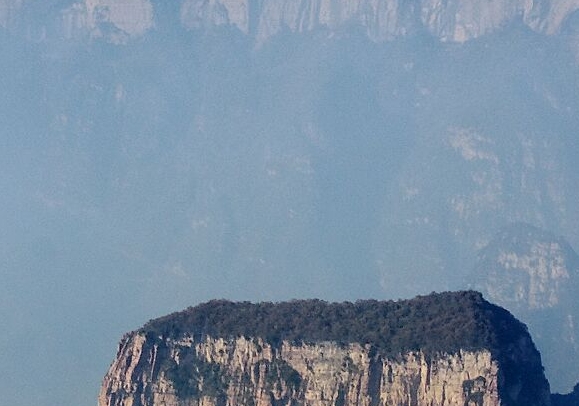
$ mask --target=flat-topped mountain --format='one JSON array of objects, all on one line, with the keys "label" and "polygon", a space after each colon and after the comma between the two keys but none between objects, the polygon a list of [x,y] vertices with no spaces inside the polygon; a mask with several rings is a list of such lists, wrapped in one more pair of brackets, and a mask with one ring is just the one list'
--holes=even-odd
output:
[{"label": "flat-topped mountain", "polygon": [[544,376],[540,357],[525,327],[507,311],[484,300],[479,292],[466,292],[434,294],[403,301],[366,301],[335,303],[313,300],[254,304],[247,302],[212,301],[150,322],[122,338],[117,356],[105,377],[99,398],[99,406],[144,405],[156,406],[199,405],[333,405],[550,405],[549,386]]},{"label": "flat-topped mountain", "polygon": [[[0,163],[1,273],[3,277],[0,313],[6,332],[0,339],[3,354],[0,375],[12,377],[1,382],[2,403],[14,406],[91,405],[117,341],[126,327],[211,298],[250,299],[257,302],[314,297],[336,302],[365,297],[392,299],[470,288],[466,280],[475,266],[481,276],[500,275],[501,268],[478,268],[478,255],[509,224],[525,223],[565,239],[576,252],[579,248],[579,141],[579,0],[405,0],[0,0]],[[552,389],[568,393],[579,379],[576,314],[559,305],[535,311],[542,328],[484,290],[474,285],[489,300],[508,309],[527,324],[540,353]],[[512,267],[498,291],[511,292],[515,288],[506,283],[546,269],[536,259],[559,256],[542,245],[538,252],[516,254],[519,271]],[[539,291],[528,296],[537,307],[546,295]],[[30,365],[43,373],[29,385]],[[563,290],[576,294],[561,277]]]}]

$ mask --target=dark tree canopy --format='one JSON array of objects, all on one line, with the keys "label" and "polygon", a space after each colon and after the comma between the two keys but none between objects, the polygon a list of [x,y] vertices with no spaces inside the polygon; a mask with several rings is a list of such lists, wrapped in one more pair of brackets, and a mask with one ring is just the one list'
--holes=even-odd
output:
[{"label": "dark tree canopy", "polygon": [[236,337],[261,338],[275,346],[283,341],[300,342],[332,341],[342,344],[355,343],[370,344],[384,355],[394,355],[413,350],[421,350],[425,352],[455,352],[459,350],[498,349],[527,335],[526,326],[518,321],[507,311],[484,300],[480,293],[472,291],[436,293],[408,300],[394,301],[361,300],[356,302],[330,303],[320,300],[297,300],[279,303],[256,303],[215,300],[148,322],[140,331],[151,337],[177,337],[190,334],[198,339],[207,336],[231,338]]},{"label": "dark tree canopy", "polygon": [[[370,356],[396,358],[410,351],[420,350],[428,357],[443,353],[457,353],[461,350],[474,351],[484,349],[489,350],[499,365],[499,392],[505,388],[520,387],[519,395],[504,391],[503,404],[508,406],[534,403],[548,384],[544,376],[539,354],[531,340],[526,327],[506,310],[483,299],[480,293],[473,291],[434,293],[409,300],[393,301],[362,300],[356,302],[330,303],[320,300],[299,300],[277,303],[256,303],[215,300],[148,322],[139,332],[163,349],[167,339],[177,339],[190,335],[197,341],[210,336],[231,339],[242,336],[249,338],[261,338],[276,349],[285,340],[296,344],[329,341],[344,345],[355,343],[367,345]],[[182,393],[189,393],[191,382],[198,382],[200,373],[204,380],[211,383],[212,393],[218,396],[226,380],[218,365],[208,364],[191,353],[191,360],[167,367],[167,372]],[[291,384],[299,388],[300,376],[292,373],[292,369],[282,363],[272,368],[274,375],[284,375]]]}]

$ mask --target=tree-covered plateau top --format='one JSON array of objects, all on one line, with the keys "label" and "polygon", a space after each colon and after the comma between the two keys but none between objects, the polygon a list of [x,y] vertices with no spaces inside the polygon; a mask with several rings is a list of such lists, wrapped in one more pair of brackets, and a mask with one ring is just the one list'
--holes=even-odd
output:
[{"label": "tree-covered plateau top", "polygon": [[354,302],[330,303],[320,300],[299,300],[277,303],[232,302],[224,300],[214,300],[150,321],[139,331],[150,337],[178,338],[187,335],[200,339],[207,336],[230,338],[238,337],[261,338],[276,347],[283,341],[298,343],[330,341],[345,345],[351,343],[370,344],[385,355],[394,355],[416,350],[453,353],[460,350],[499,349],[514,343],[522,336],[528,335],[526,326],[514,318],[507,310],[485,301],[480,293],[473,291],[434,293],[409,300],[391,301],[363,300]]}]

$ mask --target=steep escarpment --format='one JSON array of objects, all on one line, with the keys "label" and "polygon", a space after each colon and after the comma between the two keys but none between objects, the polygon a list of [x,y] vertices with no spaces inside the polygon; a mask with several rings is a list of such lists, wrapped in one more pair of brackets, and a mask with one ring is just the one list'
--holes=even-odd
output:
[{"label": "steep escarpment", "polygon": [[[106,37],[115,42],[124,42],[128,39],[141,36],[165,23],[164,19],[167,9],[173,24],[180,24],[189,29],[207,28],[218,26],[231,26],[252,37],[259,43],[285,30],[301,33],[321,29],[327,29],[335,33],[349,26],[359,26],[372,40],[383,41],[421,31],[427,32],[443,41],[462,42],[494,32],[513,22],[521,22],[535,31],[547,34],[556,34],[579,7],[578,0],[541,0],[537,1],[511,0],[490,2],[485,0],[462,1],[420,0],[411,1],[387,0],[281,0],[263,2],[252,0],[218,0],[214,1],[184,0],[168,5],[164,1],[148,0],[85,0],[58,2],[53,0],[35,3],[19,0],[1,0],[0,5],[0,26],[12,29],[24,29],[25,35],[43,39],[51,30],[68,38],[86,35],[93,37]],[[50,17],[51,22],[41,27],[31,25],[30,16],[36,13]]]},{"label": "steep escarpment", "polygon": [[528,326],[541,353],[551,355],[543,358],[546,372],[549,376],[557,377],[557,382],[551,381],[551,386],[555,391],[569,392],[579,380],[579,332],[575,323],[579,316],[579,309],[576,298],[576,293],[579,286],[579,257],[566,240],[538,228],[525,224],[517,223],[503,229],[479,252],[475,269],[471,279],[473,288],[482,292],[490,300],[509,309]]},{"label": "steep escarpment", "polygon": [[549,388],[542,372],[541,360],[524,326],[504,310],[487,302],[476,291],[428,295],[408,301],[389,302],[369,301],[334,304],[318,301],[296,301],[276,304],[268,303],[257,304],[214,301],[153,321],[122,338],[116,358],[105,377],[99,398],[99,406],[174,405],[245,405],[264,406],[301,404],[326,406],[367,405],[549,405]]},{"label": "steep escarpment", "polygon": [[322,28],[338,31],[346,25],[356,25],[362,28],[372,40],[382,41],[420,31],[426,31],[443,41],[462,42],[494,32],[515,21],[519,21],[536,31],[551,34],[558,32],[565,19],[579,7],[579,3],[574,0],[556,2],[548,0],[530,2],[530,1],[511,0],[498,2],[480,1],[450,1],[430,0],[410,1],[388,0],[351,0],[339,1],[317,0],[281,0],[259,3],[248,0],[237,1],[225,0],[213,2],[202,2],[198,0],[186,0],[183,4],[181,15],[183,23],[190,27],[199,27],[204,22],[218,25],[229,24],[236,26],[243,32],[254,35],[258,41],[262,41],[285,29],[295,32],[304,32]]}]

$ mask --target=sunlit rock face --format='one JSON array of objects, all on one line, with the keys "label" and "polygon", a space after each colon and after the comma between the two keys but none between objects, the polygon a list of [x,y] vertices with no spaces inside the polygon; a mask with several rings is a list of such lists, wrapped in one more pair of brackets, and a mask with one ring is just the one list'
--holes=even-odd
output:
[{"label": "sunlit rock face", "polygon": [[110,24],[117,28],[121,33],[131,37],[137,37],[142,35],[153,26],[153,6],[149,0],[86,0],[84,3],[87,12],[86,21],[87,27],[95,36],[104,35],[102,28],[103,25]]},{"label": "sunlit rock face", "polygon": [[573,0],[560,2],[515,0],[499,2],[475,1],[470,2],[430,0],[407,2],[395,0],[346,0],[340,1],[318,0],[277,0],[260,4],[246,0],[205,2],[197,0],[187,0],[184,4],[183,22],[190,27],[198,27],[201,21],[216,24],[230,24],[236,26],[245,33],[250,33],[250,26],[255,27],[252,33],[259,41],[263,41],[283,29],[288,29],[294,32],[303,32],[321,28],[335,30],[347,24],[359,25],[365,29],[369,37],[374,40],[381,41],[414,32],[418,29],[425,29],[433,35],[443,41],[462,42],[491,33],[513,22],[522,22],[534,30],[550,34],[556,33],[565,19],[579,7],[579,2]]},{"label": "sunlit rock face", "polygon": [[579,281],[579,258],[566,241],[534,227],[523,224],[515,224],[502,231],[480,252],[477,266],[475,287],[484,289],[490,299],[498,301],[514,310],[532,310],[548,309],[572,302],[575,297],[573,292]]},{"label": "sunlit rock face", "polygon": [[547,374],[557,377],[552,389],[564,393],[569,392],[579,379],[579,332],[576,327],[579,314],[576,297],[579,286],[579,257],[565,239],[525,224],[515,224],[503,230],[494,237],[487,247],[480,250],[473,278],[472,287],[483,292],[488,299],[510,309],[527,324],[542,354]]},{"label": "sunlit rock face", "polygon": [[94,0],[58,2],[54,1],[34,2],[26,0],[3,0],[0,4],[0,26],[13,32],[24,36],[33,41],[41,41],[49,39],[76,39],[85,37],[98,38],[105,38],[112,43],[125,43],[129,40],[142,36],[154,26],[154,15],[153,4],[148,0]]},{"label": "sunlit rock face", "polygon": [[[575,0],[561,1],[544,0],[535,2],[526,0],[492,1],[464,1],[416,0],[411,2],[395,0],[276,0],[265,2],[246,0],[181,0],[179,16],[173,15],[173,23],[179,22],[188,29],[225,25],[235,27],[244,33],[253,36],[259,45],[284,29],[300,33],[321,29],[339,33],[345,26],[360,26],[373,41],[382,41],[424,30],[443,41],[464,42],[496,31],[513,22],[521,22],[536,31],[548,34],[556,34],[569,15],[579,8],[579,2]],[[95,37],[104,36],[113,42],[122,43],[132,38],[140,37],[155,26],[157,10],[166,6],[155,0],[94,0],[58,2],[51,0],[37,6],[26,0],[1,0],[0,5],[0,25],[6,28],[22,27],[20,12],[22,7],[47,11],[59,29],[60,34],[69,35],[82,29]]]},{"label": "sunlit rock face", "polygon": [[[550,406],[549,386],[543,374],[540,357],[525,327],[507,311],[484,300],[478,291],[433,294],[399,302],[360,301],[353,303],[329,303],[316,300],[253,304],[246,302],[213,301],[151,321],[139,330],[125,335],[120,343],[117,355],[104,379],[99,398],[99,406],[255,405],[266,406],[301,404],[315,406],[428,405],[445,406],[466,405],[489,406],[509,405],[514,406]],[[240,333],[260,330],[260,335]],[[222,336],[205,333],[220,331]],[[356,341],[354,337],[367,337]]]},{"label": "sunlit rock face", "polygon": [[[296,402],[314,406],[329,406],[333,405],[356,406],[407,404],[450,406],[473,403],[482,406],[498,406],[503,404],[498,390],[499,366],[488,351],[466,352],[428,357],[421,353],[406,353],[399,359],[377,359],[363,346],[355,344],[344,347],[331,343],[320,343],[308,345],[292,345],[286,342],[277,350],[260,340],[241,338],[231,340],[208,338],[200,342],[187,338],[179,341],[167,340],[154,344],[141,335],[133,335],[124,339],[120,346],[117,358],[105,378],[99,399],[99,406],[124,406],[128,405],[167,406],[194,405],[216,406],[220,404],[268,406],[279,404],[287,405]],[[184,357],[195,357],[204,365],[210,365],[226,374],[228,383],[219,389],[220,395],[212,394],[208,387],[209,374],[198,382],[187,383],[197,387],[187,388],[166,375],[163,366],[169,364],[178,365]]]}]

